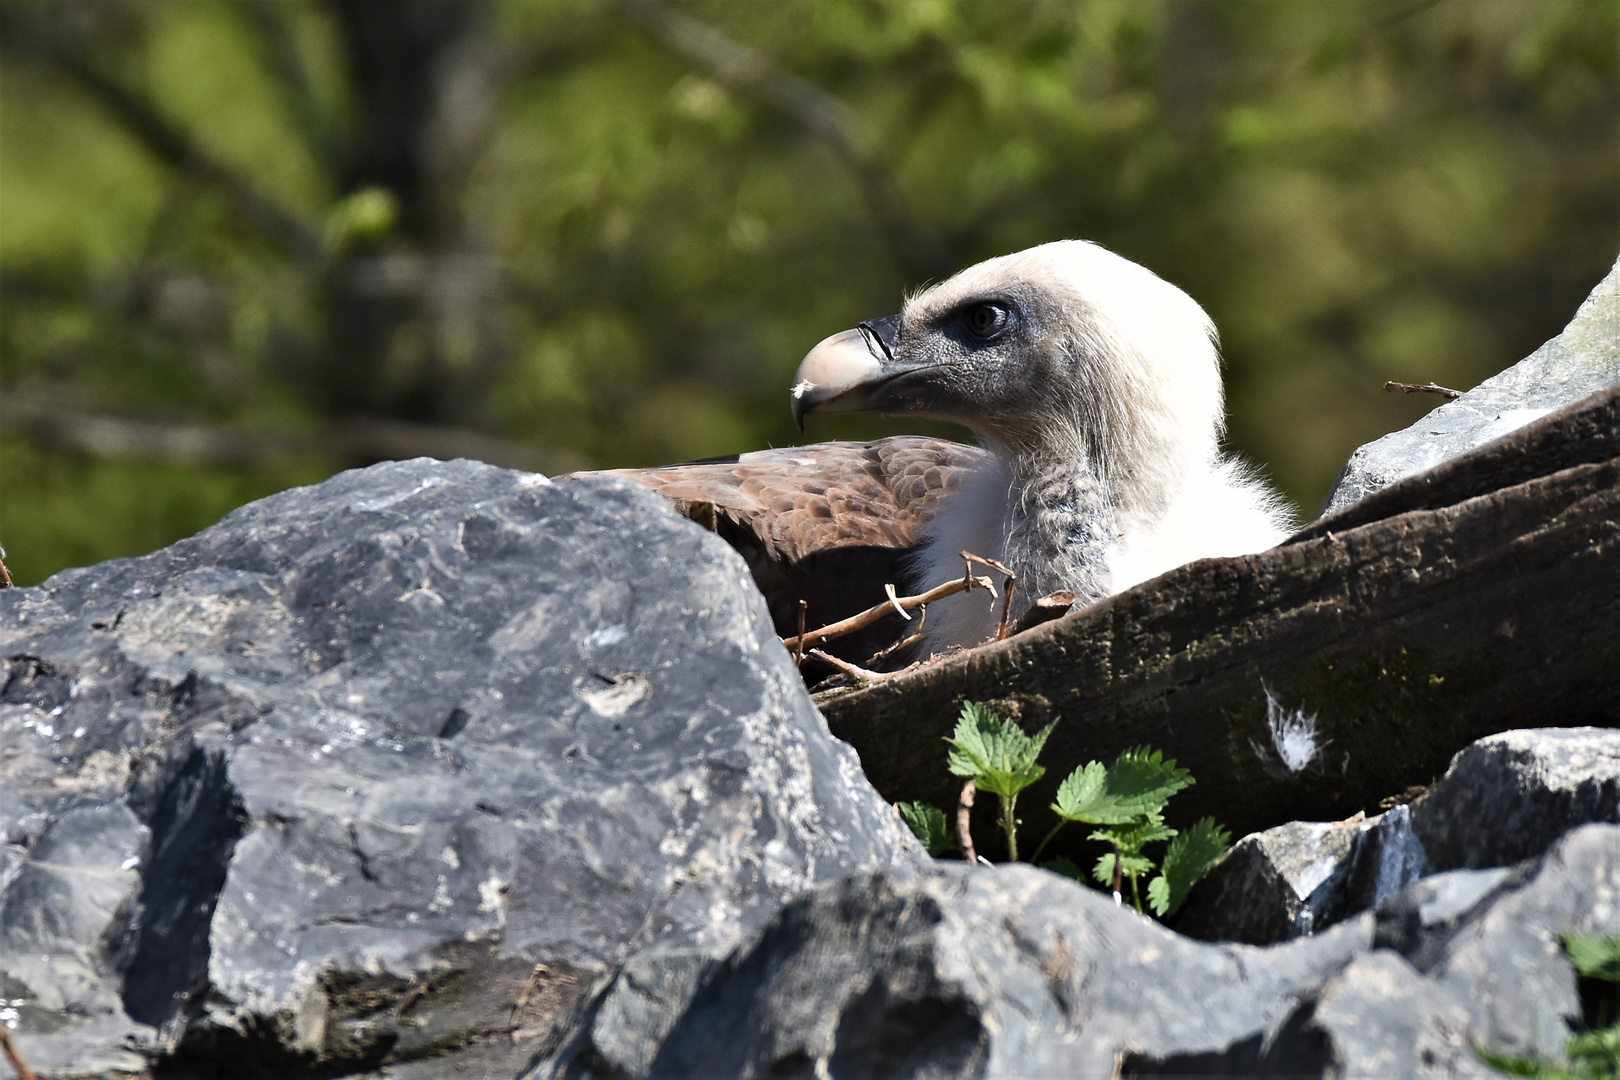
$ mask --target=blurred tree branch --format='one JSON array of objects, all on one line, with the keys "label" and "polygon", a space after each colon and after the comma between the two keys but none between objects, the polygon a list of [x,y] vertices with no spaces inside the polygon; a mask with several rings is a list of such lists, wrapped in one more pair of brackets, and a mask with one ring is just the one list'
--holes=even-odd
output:
[{"label": "blurred tree branch", "polygon": [[87,454],[100,458],[160,460],[176,464],[257,467],[278,459],[321,456],[352,466],[425,455],[442,459],[470,458],[506,467],[555,474],[591,467],[585,457],[566,451],[548,451],[464,429],[353,416],[333,418],[326,430],[308,434],[250,430],[227,426],[98,415],[32,398],[19,400],[16,394],[0,397],[0,428],[47,448]]},{"label": "blurred tree branch", "polygon": [[724,85],[758,95],[828,146],[854,175],[869,209],[888,244],[911,276],[925,279],[945,277],[956,268],[956,260],[944,239],[916,220],[887,167],[872,150],[857,114],[844,102],[772,62],[769,58],[693,17],[648,0],[619,0],[618,9],[670,50],[698,66]]},{"label": "blurred tree branch", "polygon": [[322,165],[328,176],[334,179],[340,175],[343,167],[343,149],[337,126],[322,104],[280,4],[275,0],[232,0],[244,22],[254,30],[260,41],[267,67],[275,78],[312,154]]},{"label": "blurred tree branch", "polygon": [[323,254],[320,239],[314,232],[205,149],[152,99],[94,65],[82,43],[40,25],[32,25],[13,8],[0,7],[0,41],[5,51],[23,58],[43,59],[96,100],[113,120],[163,163],[220,192],[238,218],[290,256],[304,262],[316,262]]}]

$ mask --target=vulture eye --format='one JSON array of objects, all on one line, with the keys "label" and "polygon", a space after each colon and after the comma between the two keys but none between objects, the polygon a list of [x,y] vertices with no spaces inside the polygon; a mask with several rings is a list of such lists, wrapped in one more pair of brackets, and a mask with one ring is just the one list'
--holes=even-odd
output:
[{"label": "vulture eye", "polygon": [[1009,321],[1009,314],[1006,308],[996,304],[986,303],[972,306],[965,314],[965,324],[968,331],[976,337],[985,340],[993,339],[1006,329]]}]

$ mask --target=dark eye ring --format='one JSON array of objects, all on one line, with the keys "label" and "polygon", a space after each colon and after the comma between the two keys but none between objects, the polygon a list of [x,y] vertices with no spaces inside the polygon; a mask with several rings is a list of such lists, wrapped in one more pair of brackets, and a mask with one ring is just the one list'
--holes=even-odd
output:
[{"label": "dark eye ring", "polygon": [[1008,311],[999,304],[983,303],[970,308],[965,315],[965,324],[969,332],[980,339],[989,340],[1000,334],[1006,327],[1009,321]]}]

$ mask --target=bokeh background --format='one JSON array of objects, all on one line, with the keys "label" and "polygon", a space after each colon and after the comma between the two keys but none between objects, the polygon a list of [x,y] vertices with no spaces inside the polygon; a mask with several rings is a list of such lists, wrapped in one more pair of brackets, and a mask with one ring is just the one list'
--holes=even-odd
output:
[{"label": "bokeh background", "polygon": [[[0,0],[0,538],[19,584],[76,564],[147,551],[205,526],[241,502],[354,465],[428,452],[552,471],[663,463],[794,442],[785,389],[799,357],[824,334],[896,309],[905,291],[983,258],[1059,237],[1090,237],[1156,270],[1206,305],[1224,336],[1233,447],[1260,463],[1309,516],[1355,445],[1411,422],[1439,398],[1384,394],[1386,378],[1468,388],[1555,335],[1620,252],[1620,0],[78,0]],[[863,416],[812,421],[811,438],[870,437],[922,426]]]}]

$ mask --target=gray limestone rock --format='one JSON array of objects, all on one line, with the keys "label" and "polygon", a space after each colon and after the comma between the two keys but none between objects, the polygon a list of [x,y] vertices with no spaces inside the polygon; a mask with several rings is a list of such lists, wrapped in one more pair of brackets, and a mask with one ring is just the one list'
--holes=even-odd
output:
[{"label": "gray limestone rock", "polygon": [[698,966],[661,957],[638,976],[646,994],[690,980],[690,1004],[651,1039],[622,1001],[598,1012],[589,1038],[540,1076],[911,1076],[915,1077],[1264,1075],[1448,1077],[1493,1075],[1477,1057],[1479,1048],[1557,1059],[1582,1013],[1572,966],[1558,944],[1564,931],[1599,936],[1620,933],[1620,827],[1599,824],[1574,830],[1542,857],[1508,870],[1451,872],[1410,885],[1375,908],[1320,934],[1266,948],[1194,942],[1055,875],[1020,865],[970,869],[952,863],[902,880],[889,873],[857,875],[791,900],[758,935],[723,962]]},{"label": "gray limestone rock", "polygon": [[1590,295],[1565,330],[1524,360],[1429,413],[1412,426],[1363,445],[1353,453],[1321,511],[1324,517],[1403,477],[1418,473],[1513,431],[1563,405],[1567,405],[1620,380],[1620,266],[1620,261]]},{"label": "gray limestone rock", "polygon": [[1177,931],[1202,940],[1226,940],[1262,946],[1300,936],[1326,924],[1325,912],[1336,908],[1355,847],[1367,825],[1364,817],[1340,822],[1292,822],[1241,838],[1198,886],[1175,923]]},{"label": "gray limestone rock", "polygon": [[1620,822],[1620,732],[1610,728],[1585,728],[1513,730],[1479,740],[1459,752],[1432,792],[1414,806],[1413,825],[1432,865],[1438,869],[1502,867],[1539,854],[1567,830],[1587,822]]},{"label": "gray limestone rock", "polygon": [[1478,740],[1459,752],[1434,788],[1414,803],[1373,818],[1330,823],[1294,822],[1242,838],[1196,889],[1174,924],[1180,931],[1203,940],[1270,944],[1308,933],[1365,910],[1435,871],[1504,867],[1541,854],[1569,830],[1589,822],[1620,822],[1620,731],[1604,728],[1514,730]]},{"label": "gray limestone rock", "polygon": [[791,895],[849,871],[886,868],[902,877],[921,855],[809,701],[739,556],[637,485],[602,478],[555,485],[534,474],[426,459],[372,467],[263,500],[163,552],[60,574],[38,587],[0,591],[0,646],[9,669],[0,694],[0,1000],[31,1063],[42,1075],[134,1073],[158,1058],[167,1076],[338,1075],[388,1066],[394,1076],[516,1075],[567,1039],[582,1002],[635,950],[651,945],[719,957]]},{"label": "gray limestone rock", "polygon": [[1360,920],[1281,951],[1197,944],[1058,875],[1021,865],[971,870],[959,864],[941,864],[933,874],[901,880],[889,874],[859,875],[789,902],[756,941],[707,974],[691,1004],[650,1053],[634,1061],[611,1052],[629,1033],[599,1023],[564,1075],[764,1077],[771,1076],[965,1077],[1111,1075],[1122,1054],[1148,1050],[1174,1054],[1221,1048],[1280,1026],[1297,1006],[1370,944],[1371,919]]}]

